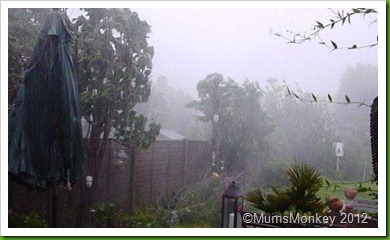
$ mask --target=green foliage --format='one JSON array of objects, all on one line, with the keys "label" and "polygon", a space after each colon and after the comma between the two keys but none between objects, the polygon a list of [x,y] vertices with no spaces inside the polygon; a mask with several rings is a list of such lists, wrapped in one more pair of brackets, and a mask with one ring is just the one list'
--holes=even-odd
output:
[{"label": "green foliage", "polygon": [[271,131],[270,121],[263,109],[261,102],[263,93],[258,84],[259,83],[246,81],[241,85],[230,79],[225,80],[222,75],[218,73],[214,73],[209,75],[197,84],[198,93],[200,100],[191,102],[187,105],[196,109],[202,112],[204,116],[199,116],[198,120],[212,123],[214,114],[218,114],[220,120],[214,124],[220,138],[221,159],[225,162],[226,170],[236,172],[243,169],[243,165],[255,173],[258,171],[260,159],[265,158],[267,151],[266,137]]},{"label": "green foliage", "polygon": [[337,44],[335,42],[331,41],[332,47],[333,45],[334,50],[338,48]]},{"label": "green foliage", "polygon": [[214,176],[212,177],[203,179],[203,180],[186,188],[184,188],[173,194],[172,198],[162,202],[157,207],[147,206],[141,207],[137,209],[132,213],[124,213],[115,204],[100,204],[93,207],[92,213],[93,227],[112,227],[133,228],[190,227],[218,227],[220,223],[220,203],[222,194],[225,189],[220,176]]},{"label": "green foliage", "polygon": [[[136,104],[147,101],[151,90],[149,78],[151,71],[154,52],[153,47],[148,45],[147,38],[151,28],[146,22],[139,19],[137,13],[126,9],[100,9],[81,9],[85,14],[71,20],[64,16],[74,37],[73,50],[73,58],[79,82],[80,97],[83,117],[90,124],[88,129],[89,141],[86,145],[89,163],[99,166],[99,161],[103,156],[108,136],[113,131],[121,142],[127,144],[131,143],[140,148],[147,148],[155,139],[159,132],[160,126],[154,123],[147,124],[147,118],[136,113],[133,109]],[[9,9],[9,16],[9,81],[9,103],[12,102],[19,84],[23,79],[23,71],[28,67],[30,57],[38,35],[50,9]]]},{"label": "green foliage", "polygon": [[[372,158],[370,144],[370,131],[369,118],[371,109],[366,107],[357,107],[349,104],[347,105],[331,105],[334,114],[335,122],[335,129],[338,133],[339,138],[344,142],[345,148],[344,157],[341,162],[340,168],[346,180],[361,180],[365,166],[365,162]],[[371,101],[378,95],[378,67],[367,64],[357,64],[356,66],[347,68],[340,81],[340,87],[335,97],[336,101],[351,102],[355,99],[366,101],[371,105]],[[372,168],[369,163],[365,172],[370,173]]]},{"label": "green foliage", "polygon": [[140,104],[135,107],[136,111],[146,116],[151,120],[161,125],[163,129],[173,130],[183,135],[190,140],[208,140],[211,132],[207,123],[196,121],[195,116],[199,114],[199,112],[193,109],[186,108],[186,103],[190,102],[193,98],[187,94],[180,90],[177,90],[168,84],[168,79],[164,76],[160,76],[152,85],[152,90],[148,102]]},{"label": "green foliage", "polygon": [[[284,85],[283,87],[287,90],[287,96],[291,97],[294,96],[294,97],[302,102],[307,103],[312,103],[321,102],[325,103],[326,101],[327,100],[319,101],[318,101],[316,96],[312,92],[310,96],[311,99],[308,98],[304,96],[300,97],[298,94],[302,94],[302,90],[298,90],[301,92],[297,94],[296,92],[291,90],[290,89],[288,85]],[[333,99],[331,95],[329,93],[327,96],[329,104],[330,103],[332,103],[345,105],[352,104],[358,104],[358,107],[364,106],[368,107],[372,107],[363,101],[361,102],[358,101],[352,102],[348,96],[346,94],[345,96],[345,100],[344,102],[338,101],[333,101]]]},{"label": "green foliage", "polygon": [[[294,162],[294,159],[298,159],[303,162],[312,164],[327,177],[334,172],[334,166],[333,162],[334,156],[334,151],[332,147],[332,143],[336,137],[334,132],[335,126],[328,104],[322,101],[325,97],[315,95],[317,102],[307,102],[302,99],[313,99],[313,94],[309,92],[305,92],[301,89],[295,90],[297,96],[291,98],[285,91],[285,83],[281,84],[275,79],[269,78],[268,83],[269,85],[264,95],[263,104],[268,116],[271,118],[273,129],[267,139],[269,143],[269,160],[264,162],[261,178],[267,177],[268,173],[268,165],[272,165],[276,161],[285,163],[283,168],[279,168],[281,172]],[[293,94],[293,90],[289,89],[290,93]],[[279,176],[273,178],[279,178]]]},{"label": "green foliage", "polygon": [[324,179],[324,181],[326,184],[325,188],[329,189],[333,189],[332,190],[334,193],[340,186],[340,185],[336,183],[332,183],[332,184],[326,179]]},{"label": "green foliage", "polygon": [[224,191],[224,185],[222,184],[222,180],[220,176],[214,176],[212,177],[206,178],[188,187],[180,194],[177,200],[177,203],[172,211],[176,220],[172,227],[193,227],[197,226],[208,227],[220,227],[221,201],[222,195]]},{"label": "green foliage", "polygon": [[137,114],[133,109],[136,104],[147,101],[151,91],[151,84],[149,78],[151,72],[154,49],[148,45],[147,38],[151,28],[146,22],[139,19],[137,13],[127,9],[82,9],[86,14],[72,20],[76,39],[74,56],[80,83],[81,99],[83,112],[83,116],[91,126],[91,138],[99,138],[102,134],[104,140],[114,128],[119,139],[123,143],[131,142],[139,148],[147,148],[152,143],[159,132],[160,126],[153,123],[146,127],[147,120],[145,116]]},{"label": "green foliage", "polygon": [[[377,94],[378,74],[376,66],[358,64],[354,67],[348,67],[341,80],[339,92],[333,96],[329,94],[323,97],[318,95],[313,98],[313,93],[308,93],[301,90],[292,90],[287,84],[281,85],[274,79],[269,79],[270,87],[265,95],[265,105],[267,113],[273,120],[275,127],[269,138],[271,147],[270,151],[272,159],[281,159],[287,162],[292,158],[300,159],[301,161],[313,163],[322,174],[334,180],[358,180],[362,177],[367,159],[370,159],[369,113],[370,109],[362,106],[370,107],[364,100],[376,98]],[[340,171],[334,171],[335,155],[331,144],[335,141],[342,141],[345,146],[344,156],[340,161]],[[366,172],[370,172],[371,166],[367,166]],[[291,98],[285,98],[286,93]],[[357,99],[363,102],[353,101]]]},{"label": "green foliage", "polygon": [[376,188],[376,190],[371,188],[370,186],[366,187],[363,186],[362,183],[359,183],[359,185],[357,189],[357,192],[360,193],[366,193],[374,200],[378,199],[378,191]]},{"label": "green foliage", "polygon": [[350,103],[350,99],[346,94],[345,96],[346,102],[349,103]]},{"label": "green foliage", "polygon": [[93,226],[96,227],[102,228],[107,227],[113,227],[118,226],[120,217],[121,211],[115,204],[106,204],[102,203],[104,204],[100,204],[93,206],[91,210]]},{"label": "green foliage", "polygon": [[[151,84],[149,78],[151,73],[154,50],[147,42],[150,26],[144,21],[140,20],[137,13],[127,9],[106,9],[102,8],[90,9],[79,9],[84,14],[71,20],[64,16],[74,37],[74,41],[71,46],[76,73],[78,77],[82,115],[88,124],[87,133],[89,137],[85,147],[87,158],[85,169],[97,178],[106,147],[108,136],[113,132],[120,142],[127,145],[132,144],[139,148],[147,148],[153,143],[160,130],[160,126],[154,123],[147,124],[148,119],[144,116],[136,113],[133,109],[136,104],[147,101],[151,90]],[[9,42],[9,103],[13,101],[16,90],[23,78],[22,71],[28,67],[30,56],[38,34],[50,9],[9,9],[9,17],[10,31],[8,36]]]},{"label": "green foliage", "polygon": [[[350,181],[341,182],[337,181],[333,181],[329,179],[327,179],[329,185],[328,185],[325,180],[325,186],[320,189],[318,193],[318,196],[322,198],[321,199],[325,200],[327,196],[336,197],[340,199],[345,199],[344,191],[346,187],[353,187],[358,191],[356,199],[359,200],[370,200],[377,199],[375,198],[378,192],[378,189],[376,184],[369,181],[368,182]],[[359,190],[361,184],[362,188]],[[368,189],[372,189],[369,192]]]},{"label": "green foliage", "polygon": [[168,218],[167,211],[161,208],[147,207],[143,207],[136,210],[132,214],[125,213],[114,204],[99,204],[94,206],[91,212],[92,216],[92,226],[99,228],[113,227],[118,228],[118,227],[127,228],[144,228],[165,227],[169,226],[168,222]]},{"label": "green foliage", "polygon": [[305,164],[295,164],[286,171],[290,181],[290,187],[282,189],[272,189],[273,193],[264,195],[260,188],[249,192],[246,196],[246,200],[252,203],[254,207],[271,214],[276,214],[274,213],[282,214],[286,211],[294,211],[296,215],[298,212],[305,213],[321,212],[324,206],[317,194],[322,186],[322,177],[313,167]]},{"label": "green foliage", "polygon": [[262,189],[257,189],[248,193],[245,197],[247,201],[251,202],[253,207],[261,210],[266,212],[267,213],[273,214],[277,213],[282,214],[290,208],[291,202],[285,190],[278,190],[272,187],[273,193],[269,194],[265,194],[260,190]]},{"label": "green foliage", "polygon": [[162,209],[158,209],[150,207],[144,207],[146,208],[141,208],[136,210],[134,213],[130,214],[125,214],[121,217],[121,221],[122,227],[127,228],[150,228],[167,227],[167,224],[162,220],[166,219],[164,217],[164,213],[165,213]]},{"label": "green foliage", "polygon": [[[344,49],[349,50],[354,49],[369,48],[374,47],[378,45],[378,37],[377,41],[370,44],[362,45],[353,44],[351,47],[339,47],[335,41],[329,39],[330,45],[325,42],[322,38],[320,34],[323,30],[328,29],[333,29],[337,25],[343,26],[346,21],[351,25],[351,17],[354,17],[360,15],[364,17],[369,14],[373,15],[378,13],[375,9],[367,8],[355,8],[347,10],[337,10],[330,9],[334,15],[326,24],[315,19],[316,24],[315,24],[310,32],[306,33],[297,33],[293,31],[288,30],[287,32],[290,36],[285,36],[279,33],[274,33],[275,36],[280,37],[284,39],[289,43],[300,44],[306,41],[309,41],[313,39],[318,39],[319,43],[320,44],[332,49],[332,51],[339,49]],[[376,18],[370,25],[377,22]]]},{"label": "green foliage", "polygon": [[255,186],[267,188],[273,186],[277,188],[279,187],[283,187],[287,185],[289,181],[287,175],[286,173],[285,175],[285,169],[286,169],[291,165],[285,160],[287,159],[282,160],[278,159],[268,159],[262,163],[261,172],[255,181],[261,181],[261,185],[255,185]]},{"label": "green foliage", "polygon": [[320,174],[314,169],[314,167],[303,164],[299,165],[294,165],[289,169],[287,171],[291,184],[291,188],[287,192],[288,197],[291,201],[291,203],[295,208],[295,212],[301,211],[304,213],[309,212],[322,211],[323,205],[320,198],[316,195],[322,186],[322,178]]},{"label": "green foliage", "polygon": [[327,96],[329,101],[332,102],[333,100],[333,99],[329,93]]},{"label": "green foliage", "polygon": [[316,97],[312,92],[311,95],[314,101],[317,102],[317,98]]},{"label": "green foliage", "polygon": [[23,81],[23,73],[29,66],[32,53],[36,41],[47,15],[51,10],[47,8],[43,9],[10,8],[8,11],[8,87],[8,103],[11,104],[15,96],[20,83]]},{"label": "green foliage", "polygon": [[158,207],[145,207],[137,209],[133,214],[123,214],[121,217],[121,226],[124,227],[179,227],[219,227],[220,223],[220,203],[222,194],[224,190],[220,176],[216,177],[205,178],[201,181],[186,188],[174,194],[172,198],[166,201]]},{"label": "green foliage", "polygon": [[314,167],[303,164],[299,165],[295,164],[291,168],[287,170],[287,175],[288,175],[293,188],[298,189],[304,189],[311,192],[317,192],[322,186],[322,180],[321,176],[314,168]]},{"label": "green foliage", "polygon": [[13,213],[9,215],[9,227],[12,228],[47,228],[48,226],[47,221],[35,212],[27,212],[29,213],[21,212],[13,212]]}]

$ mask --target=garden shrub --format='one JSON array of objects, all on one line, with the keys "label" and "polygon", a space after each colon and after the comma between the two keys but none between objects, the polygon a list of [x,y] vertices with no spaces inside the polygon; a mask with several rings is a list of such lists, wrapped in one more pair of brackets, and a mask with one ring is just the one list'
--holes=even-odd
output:
[{"label": "garden shrub", "polygon": [[33,212],[11,212],[13,213],[9,213],[9,227],[12,228],[47,228],[48,226],[47,221],[38,214],[39,213]]}]

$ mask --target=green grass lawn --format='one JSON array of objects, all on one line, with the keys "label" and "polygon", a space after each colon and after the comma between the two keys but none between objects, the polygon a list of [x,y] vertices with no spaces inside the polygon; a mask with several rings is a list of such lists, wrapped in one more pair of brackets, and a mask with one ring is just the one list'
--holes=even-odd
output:
[{"label": "green grass lawn", "polygon": [[[318,195],[323,201],[327,195],[332,198],[333,197],[337,197],[341,199],[345,199],[344,190],[346,187],[350,186],[354,187],[358,190],[360,183],[358,182],[333,182],[329,181],[330,183],[330,187],[328,187],[324,182],[324,186],[319,190]],[[365,192],[358,192],[355,200],[371,200],[374,198],[368,194],[371,192],[369,191]],[[364,182],[366,183],[362,183],[362,187],[365,188],[370,188],[375,191],[379,190],[378,189],[378,186],[374,183],[368,182]]]}]

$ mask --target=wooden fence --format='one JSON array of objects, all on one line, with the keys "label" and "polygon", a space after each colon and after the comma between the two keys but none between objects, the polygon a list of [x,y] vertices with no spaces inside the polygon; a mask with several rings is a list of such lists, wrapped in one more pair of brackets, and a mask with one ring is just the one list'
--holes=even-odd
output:
[{"label": "wooden fence", "polygon": [[[182,187],[195,183],[203,178],[205,173],[211,162],[212,150],[210,143],[203,141],[191,141],[187,140],[177,141],[156,141],[148,150],[138,150],[134,148],[125,148],[114,140],[110,140],[98,176],[94,177],[94,184],[98,181],[94,194],[92,205],[102,203],[114,203],[126,213],[143,206],[155,206],[159,200],[168,199]],[[48,219],[50,215],[50,189],[39,191],[29,192],[23,187],[9,180],[9,194],[8,203],[9,209],[21,212],[35,212]],[[57,227],[74,227],[76,216],[81,203],[86,205],[87,197],[81,187],[85,188],[85,177],[75,184],[70,192],[58,187],[58,201],[57,205],[58,211]],[[121,167],[116,166],[113,153],[119,149],[124,149],[128,157],[127,163]]]}]

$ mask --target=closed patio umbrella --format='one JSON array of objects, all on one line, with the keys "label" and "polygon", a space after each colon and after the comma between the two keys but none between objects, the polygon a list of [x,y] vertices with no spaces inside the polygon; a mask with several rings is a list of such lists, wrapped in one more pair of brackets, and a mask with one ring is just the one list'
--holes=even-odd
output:
[{"label": "closed patio umbrella", "polygon": [[9,115],[8,145],[8,169],[10,178],[26,186],[30,189],[53,187],[63,185],[69,188],[82,176],[83,150],[82,145],[81,122],[77,81],[75,70],[69,48],[69,44],[72,39],[70,32],[66,26],[61,14],[56,8],[47,17],[43,28],[39,34],[30,65],[25,74],[24,80],[19,89],[15,101],[11,107]]}]

